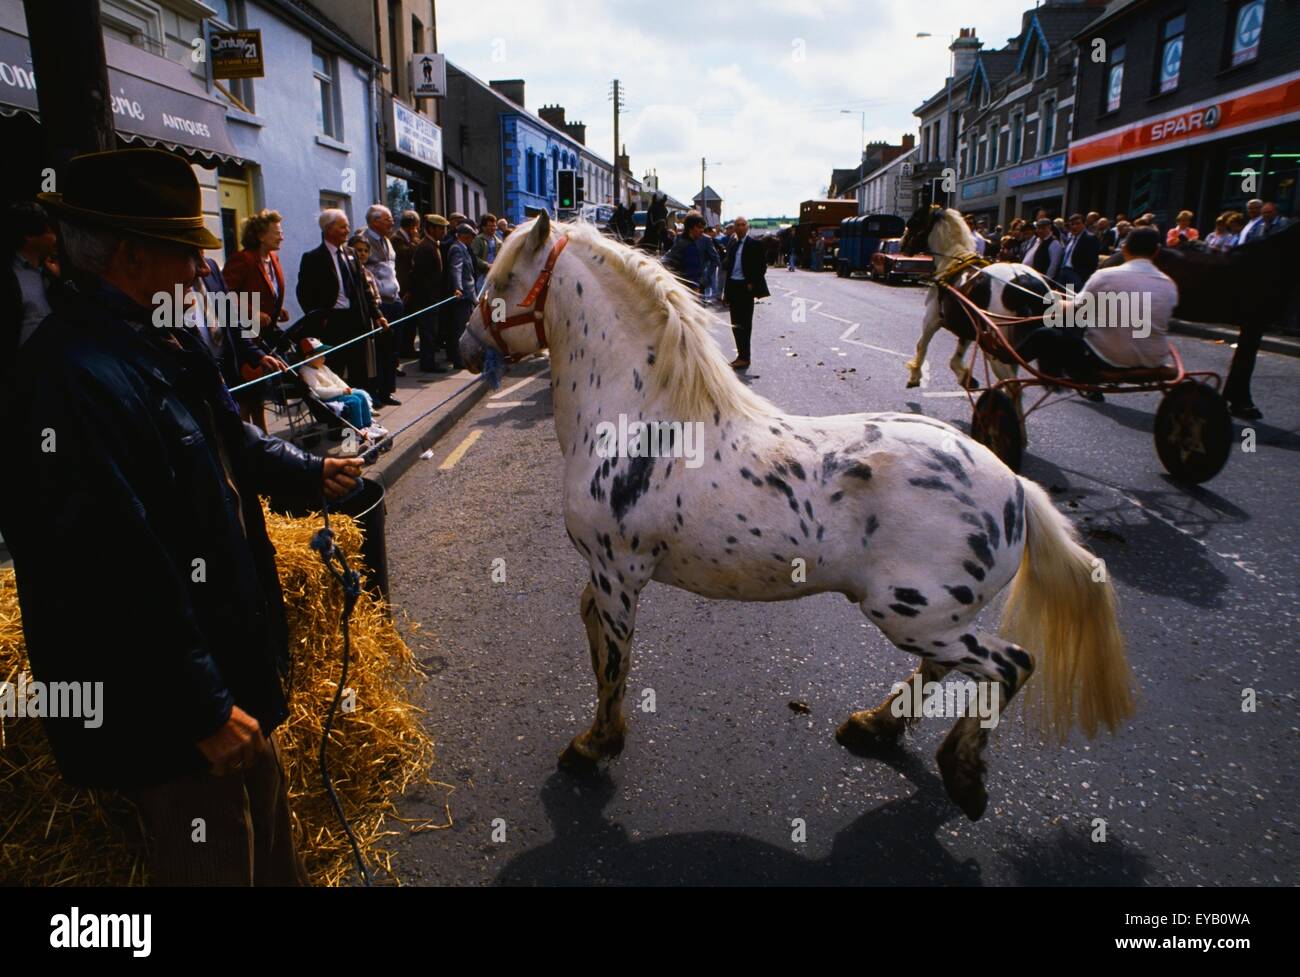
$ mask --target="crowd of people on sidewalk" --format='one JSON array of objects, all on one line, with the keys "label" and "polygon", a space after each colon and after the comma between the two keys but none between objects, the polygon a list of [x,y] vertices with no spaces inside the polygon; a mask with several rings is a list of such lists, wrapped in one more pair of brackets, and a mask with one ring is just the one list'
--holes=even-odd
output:
[{"label": "crowd of people on sidewalk", "polygon": [[1227,252],[1245,243],[1267,237],[1289,226],[1290,221],[1281,215],[1275,203],[1252,198],[1247,204],[1245,214],[1232,210],[1216,216],[1213,231],[1204,235],[1194,226],[1195,214],[1189,210],[1178,211],[1173,225],[1161,231],[1155,213],[1147,212],[1133,219],[1121,212],[1113,220],[1093,211],[1086,214],[1076,213],[1067,218],[1050,218],[1045,210],[1039,210],[1033,219],[1014,219],[1005,230],[999,225],[990,230],[986,219],[965,215],[978,253],[991,260],[1026,263],[1055,281],[1079,288],[1096,268],[1119,263],[1123,242],[1134,227],[1154,227],[1166,247],[1202,247],[1212,251]]},{"label": "crowd of people on sidewalk", "polygon": [[[210,296],[237,295],[248,310],[255,295],[258,312],[255,328],[224,328],[207,313],[222,305],[197,301],[187,308],[185,327],[197,334],[217,362],[245,420],[267,430],[265,406],[273,385],[256,381],[309,356],[321,368],[300,370],[301,378],[322,401],[333,404],[369,440],[380,440],[389,433],[373,419],[380,408],[401,404],[395,395],[403,361],[417,358],[420,372],[436,374],[463,368],[457,345],[485,276],[511,227],[507,221],[484,213],[475,228],[464,214],[439,215],[403,211],[396,221],[389,207],[376,203],[365,211],[365,227],[354,232],[344,211],[326,208],[316,216],[322,243],[300,257],[296,279],[290,283],[280,257],[284,216],[267,208],[246,219],[240,229],[240,248],[222,264],[205,257],[187,290]],[[7,214],[8,272],[3,278],[9,313],[4,319],[3,354],[10,361],[51,311],[50,295],[61,275],[56,218],[34,201],[13,205]],[[286,300],[291,288],[303,317],[292,324]]]}]

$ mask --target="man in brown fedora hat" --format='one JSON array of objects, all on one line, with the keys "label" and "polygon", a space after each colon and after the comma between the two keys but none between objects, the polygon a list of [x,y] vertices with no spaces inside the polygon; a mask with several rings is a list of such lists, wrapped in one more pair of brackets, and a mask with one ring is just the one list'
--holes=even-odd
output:
[{"label": "man in brown fedora hat", "polygon": [[43,719],[61,774],[71,785],[122,789],[135,799],[149,833],[151,879],[156,884],[302,884],[306,878],[293,844],[283,774],[271,734],[289,715],[283,681],[288,665],[288,634],[273,554],[257,493],[285,491],[337,497],[352,488],[361,471],[357,459],[320,459],[243,423],[211,357],[183,322],[183,308],[167,310],[162,301],[193,282],[202,249],[221,245],[203,224],[199,186],[188,164],[161,150],[135,149],[76,156],[61,176],[63,192],[39,195],[60,224],[65,260],[75,284],[59,293],[51,315],[23,348],[5,409],[18,473],[0,488],[0,530],[12,551],[31,669],[37,682],[102,683],[102,713],[95,724],[70,715]]}]

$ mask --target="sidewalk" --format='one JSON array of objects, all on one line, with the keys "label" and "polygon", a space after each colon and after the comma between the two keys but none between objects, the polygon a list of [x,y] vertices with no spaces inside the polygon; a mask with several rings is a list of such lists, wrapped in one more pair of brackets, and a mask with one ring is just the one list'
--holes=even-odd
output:
[{"label": "sidewalk", "polygon": [[[397,378],[396,398],[402,406],[378,408],[376,421],[394,434],[392,448],[376,455],[364,473],[389,487],[429,448],[475,405],[488,392],[487,384],[474,374],[464,371],[442,374],[424,374],[419,371],[417,359],[401,361],[407,376]],[[269,433],[286,436],[287,425],[268,411]],[[400,430],[413,422],[417,422],[408,430]],[[420,417],[440,403],[428,416]],[[456,394],[470,384],[469,389]]]},{"label": "sidewalk", "polygon": [[[1237,340],[1239,328],[1235,326],[1192,322],[1173,318],[1169,324],[1170,332],[1205,339],[1222,341],[1228,344],[1234,344]],[[1300,338],[1281,333],[1266,332],[1262,338],[1261,350],[1300,358]]]}]

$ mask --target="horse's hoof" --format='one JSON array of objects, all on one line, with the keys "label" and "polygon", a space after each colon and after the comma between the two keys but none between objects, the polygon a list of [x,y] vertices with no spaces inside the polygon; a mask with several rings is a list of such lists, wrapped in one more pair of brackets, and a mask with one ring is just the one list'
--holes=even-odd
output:
[{"label": "horse's hoof", "polygon": [[901,744],[902,726],[882,729],[850,718],[838,727],[835,735],[836,741],[854,755],[870,758],[897,751]]},{"label": "horse's hoof", "polygon": [[589,755],[577,747],[574,743],[570,743],[558,760],[557,768],[578,776],[589,777],[596,775],[598,769],[597,758]]},{"label": "horse's hoof", "polygon": [[945,743],[935,755],[947,794],[971,821],[978,821],[987,808],[988,798],[984,783],[985,766],[982,759],[973,764],[963,763],[956,755],[956,751]]},{"label": "horse's hoof", "polygon": [[920,386],[920,378],[915,379],[909,378],[905,388],[914,388]]},{"label": "horse's hoof", "polygon": [[973,376],[968,376],[960,384],[965,390],[979,390],[981,385],[979,379]]}]

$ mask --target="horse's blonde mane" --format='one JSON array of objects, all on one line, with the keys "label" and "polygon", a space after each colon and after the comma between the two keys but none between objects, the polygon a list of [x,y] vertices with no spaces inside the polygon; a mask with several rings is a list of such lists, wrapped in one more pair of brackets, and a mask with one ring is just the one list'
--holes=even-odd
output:
[{"label": "horse's blonde mane", "polygon": [[[576,244],[605,258],[599,267],[608,269],[630,287],[630,307],[619,309],[623,322],[643,325],[655,344],[655,361],[649,373],[653,386],[667,395],[675,413],[684,419],[703,419],[716,410],[721,415],[748,418],[768,416],[778,411],[772,404],[740,382],[707,329],[712,314],[702,307],[694,294],[653,257],[608,238],[589,223],[556,223],[557,231],[570,237],[569,254]],[[499,288],[523,245],[510,249],[508,241],[502,255],[509,263],[494,262],[493,286]],[[511,234],[525,237],[526,226]]]}]

